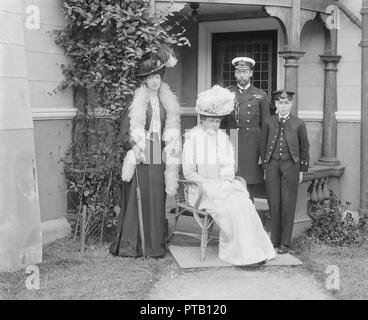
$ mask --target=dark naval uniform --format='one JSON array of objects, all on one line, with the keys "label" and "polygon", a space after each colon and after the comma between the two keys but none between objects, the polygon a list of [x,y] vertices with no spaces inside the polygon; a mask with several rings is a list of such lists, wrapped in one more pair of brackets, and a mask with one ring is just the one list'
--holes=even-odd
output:
[{"label": "dark naval uniform", "polygon": [[248,189],[252,201],[254,197],[255,185],[261,182],[263,178],[263,172],[262,167],[259,162],[260,152],[260,136],[262,125],[267,117],[270,115],[268,98],[265,92],[251,85],[247,89],[242,90],[236,85],[227,88],[231,91],[236,93],[236,100],[234,110],[235,111],[224,117],[220,127],[229,133],[231,129],[238,129],[237,155],[238,155],[237,161],[238,169],[237,174],[243,177],[247,181]]},{"label": "dark naval uniform", "polygon": [[272,219],[271,240],[275,247],[279,247],[281,245],[290,246],[292,232],[294,221],[299,179],[299,171],[307,172],[309,165],[309,143],[305,123],[301,120],[294,116],[290,115],[283,119],[276,115],[268,118],[263,125],[261,139],[261,156],[263,165],[266,171],[266,191]]}]

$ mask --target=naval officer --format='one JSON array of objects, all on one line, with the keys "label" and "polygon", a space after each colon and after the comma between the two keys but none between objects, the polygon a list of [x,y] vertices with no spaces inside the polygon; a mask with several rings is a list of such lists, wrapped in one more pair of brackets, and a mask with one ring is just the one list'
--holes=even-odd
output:
[{"label": "naval officer", "polygon": [[230,91],[235,92],[235,103],[234,110],[224,118],[221,124],[221,128],[228,131],[238,129],[238,142],[235,150],[238,156],[237,161],[238,169],[237,174],[244,178],[246,181],[250,197],[254,202],[254,194],[258,184],[262,182],[263,178],[263,170],[260,164],[260,136],[262,125],[267,117],[270,115],[269,106],[269,101],[266,93],[250,83],[250,80],[253,75],[253,70],[255,62],[252,58],[246,57],[237,57],[231,61],[235,69],[235,76],[237,84],[228,88]]}]

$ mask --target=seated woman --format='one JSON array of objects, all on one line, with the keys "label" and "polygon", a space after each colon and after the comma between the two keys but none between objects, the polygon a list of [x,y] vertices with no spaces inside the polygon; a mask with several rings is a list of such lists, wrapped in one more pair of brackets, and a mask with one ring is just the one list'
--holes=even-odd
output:
[{"label": "seated woman", "polygon": [[[210,89],[199,94],[196,105],[196,112],[200,115],[201,123],[185,134],[182,159],[183,165],[183,173],[186,179],[201,182],[203,189],[203,197],[199,208],[207,210],[211,215],[220,228],[219,251],[219,258],[224,261],[236,265],[246,265],[260,263],[274,258],[276,254],[272,244],[263,226],[253,203],[250,199],[247,189],[240,181],[235,179],[235,163],[234,150],[229,138],[223,130],[218,130],[223,116],[230,113],[233,109],[234,103],[234,93],[217,85]],[[193,185],[188,189],[188,201],[193,206],[198,196],[198,188]]]}]

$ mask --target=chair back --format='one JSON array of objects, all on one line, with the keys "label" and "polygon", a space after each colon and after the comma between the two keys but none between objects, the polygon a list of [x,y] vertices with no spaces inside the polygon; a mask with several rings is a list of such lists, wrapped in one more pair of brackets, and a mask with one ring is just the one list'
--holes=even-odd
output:
[{"label": "chair back", "polygon": [[[187,191],[187,186],[179,181],[179,185],[177,193],[175,196],[176,203],[183,203],[188,204],[186,195]],[[179,174],[179,180],[185,180],[184,173],[183,175],[182,167],[180,167]]]}]

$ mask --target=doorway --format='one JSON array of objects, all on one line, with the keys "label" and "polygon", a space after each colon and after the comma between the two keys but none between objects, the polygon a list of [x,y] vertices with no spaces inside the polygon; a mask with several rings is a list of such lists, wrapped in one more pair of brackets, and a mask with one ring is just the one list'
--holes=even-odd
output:
[{"label": "doorway", "polygon": [[211,78],[212,86],[216,84],[226,87],[236,84],[236,80],[234,76],[234,68],[231,63],[232,59],[241,56],[246,56],[252,58],[256,61],[251,81],[253,85],[265,91],[270,97],[272,91],[276,90],[277,84],[277,30],[268,30],[264,31],[237,32],[219,33],[212,33],[212,62]]}]

